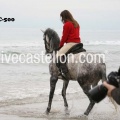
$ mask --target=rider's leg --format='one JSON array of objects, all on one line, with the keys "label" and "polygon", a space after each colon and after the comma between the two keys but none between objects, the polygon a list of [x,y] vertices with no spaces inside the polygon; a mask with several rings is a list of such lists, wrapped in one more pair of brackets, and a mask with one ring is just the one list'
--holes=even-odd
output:
[{"label": "rider's leg", "polygon": [[66,43],[57,53],[57,58],[59,56],[63,56],[70,48],[79,43]]},{"label": "rider's leg", "polygon": [[58,56],[57,60],[58,58],[58,62],[57,66],[61,71],[61,72],[65,74],[68,73],[68,69],[66,65],[66,58],[65,57],[67,56],[62,55],[64,56]]},{"label": "rider's leg", "polygon": [[57,57],[56,55],[57,59],[57,64],[56,64],[58,67],[62,72],[62,73],[66,74],[64,75],[67,79],[68,77],[67,78],[68,69],[66,65],[66,58],[65,53],[72,47],[78,43],[68,43],[65,45],[57,52]]}]

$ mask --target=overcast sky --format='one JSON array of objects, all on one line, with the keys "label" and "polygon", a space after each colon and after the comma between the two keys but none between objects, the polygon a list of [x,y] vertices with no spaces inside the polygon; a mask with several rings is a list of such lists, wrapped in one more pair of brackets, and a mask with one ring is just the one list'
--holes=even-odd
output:
[{"label": "overcast sky", "polygon": [[75,19],[79,22],[80,26],[84,29],[90,30],[95,29],[106,30],[120,30],[120,0],[0,0],[0,17],[5,18],[5,17],[9,18],[15,18],[15,22],[6,22],[6,23],[1,21],[0,24],[0,28],[12,27],[19,28],[39,28],[44,29],[50,27],[56,29],[58,29],[62,27],[62,24],[60,20],[60,16],[59,15],[62,10],[67,9],[72,13]]}]

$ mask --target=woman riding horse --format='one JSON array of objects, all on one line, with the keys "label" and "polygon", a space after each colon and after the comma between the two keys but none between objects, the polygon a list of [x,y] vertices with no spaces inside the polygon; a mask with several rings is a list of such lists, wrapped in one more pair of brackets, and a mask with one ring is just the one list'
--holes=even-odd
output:
[{"label": "woman riding horse", "polygon": [[[49,28],[44,31],[41,31],[45,34],[43,34],[43,38],[45,46],[46,54],[50,54],[53,56],[49,65],[50,77],[50,89],[48,105],[46,112],[48,115],[50,112],[54,93],[58,79],[62,79],[63,80],[62,97],[63,95],[64,105],[66,109],[68,109],[68,105],[66,97],[66,90],[68,86],[69,82],[69,80],[77,81],[85,94],[86,94],[90,101],[90,102],[84,114],[87,115],[89,114],[95,104],[95,103],[90,97],[88,93],[88,92],[91,88],[91,86],[93,87],[97,85],[100,80],[105,81],[106,81],[106,64],[105,66],[103,55],[101,57],[101,55],[97,53],[87,52],[81,52],[73,55],[73,60],[71,55],[70,57],[69,55],[69,63],[67,62],[66,64],[60,63],[60,66],[62,66],[62,72],[64,72],[68,79],[67,80],[62,76],[64,75],[59,74],[60,72],[57,66],[56,65],[56,60],[55,62],[56,56],[61,59],[62,54],[64,54],[68,53],[69,49],[74,46],[79,45],[80,41],[79,32],[80,27],[76,20],[74,20],[74,19],[69,11],[65,10],[59,15],[62,17],[62,21],[64,24],[63,31],[63,35],[61,41],[61,43],[58,34],[53,30]],[[96,58],[93,60],[88,57],[90,55]],[[56,55],[56,53],[59,47],[61,47],[61,48]],[[77,61],[78,62],[72,62],[72,60]],[[63,44],[66,43],[66,45]],[[89,62],[90,59],[91,62]],[[55,56],[54,54],[55,52]]]},{"label": "woman riding horse", "polygon": [[[63,33],[60,43],[59,48],[60,46],[60,49],[57,54],[57,58],[59,62],[59,64],[57,64],[57,65],[61,71],[63,75],[67,78],[70,77],[66,74],[68,73],[68,69],[64,61],[63,56],[70,48],[77,44],[81,42],[79,31],[80,31],[80,27],[78,23],[73,17],[71,13],[67,10],[63,10],[65,11],[62,11],[60,15],[62,23],[64,24],[63,29]],[[63,44],[66,43],[65,45]]]}]

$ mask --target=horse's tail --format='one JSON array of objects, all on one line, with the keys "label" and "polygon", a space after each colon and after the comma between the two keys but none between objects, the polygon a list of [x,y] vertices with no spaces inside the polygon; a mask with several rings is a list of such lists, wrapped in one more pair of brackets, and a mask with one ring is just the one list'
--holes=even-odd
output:
[{"label": "horse's tail", "polygon": [[101,67],[102,71],[101,69],[102,75],[102,82],[107,80],[106,73],[106,64],[104,63],[103,62]]}]

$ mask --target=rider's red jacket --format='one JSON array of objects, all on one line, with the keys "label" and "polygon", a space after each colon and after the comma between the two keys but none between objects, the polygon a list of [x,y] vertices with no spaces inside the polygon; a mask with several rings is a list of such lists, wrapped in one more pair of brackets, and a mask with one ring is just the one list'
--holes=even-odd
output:
[{"label": "rider's red jacket", "polygon": [[65,43],[73,42],[78,43],[80,43],[81,42],[80,37],[80,27],[78,26],[79,27],[74,27],[73,23],[69,21],[68,21],[64,23],[63,30],[63,34],[60,42],[60,46],[61,48],[64,44]]}]

